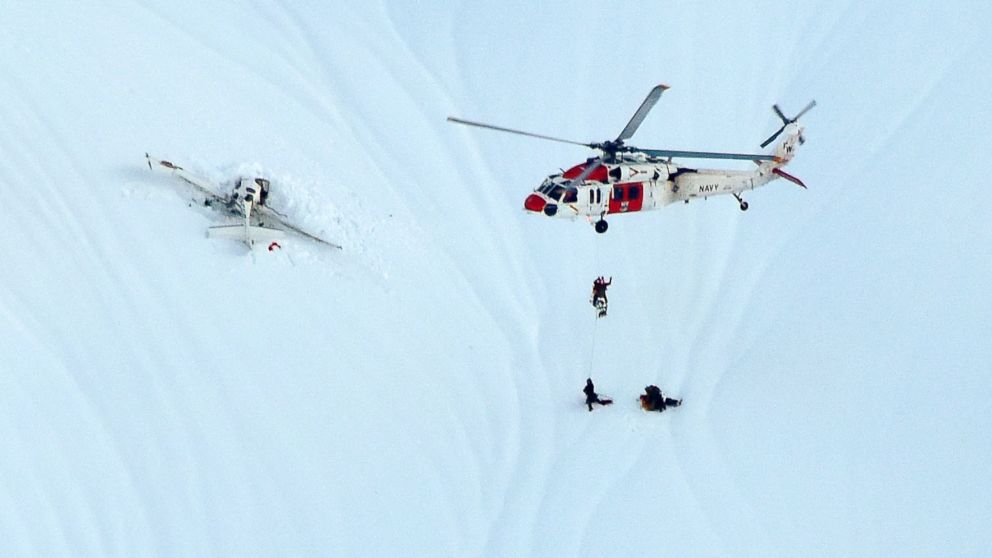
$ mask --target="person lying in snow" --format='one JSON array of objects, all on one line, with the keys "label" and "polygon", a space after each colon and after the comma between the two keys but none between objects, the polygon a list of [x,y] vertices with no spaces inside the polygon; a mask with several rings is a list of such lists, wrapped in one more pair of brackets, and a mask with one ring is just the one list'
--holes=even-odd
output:
[{"label": "person lying in snow", "polygon": [[651,385],[645,387],[645,394],[640,395],[640,400],[642,408],[648,411],[656,411],[663,412],[668,406],[677,407],[681,405],[682,401],[681,399],[676,400],[665,396],[657,386]]}]

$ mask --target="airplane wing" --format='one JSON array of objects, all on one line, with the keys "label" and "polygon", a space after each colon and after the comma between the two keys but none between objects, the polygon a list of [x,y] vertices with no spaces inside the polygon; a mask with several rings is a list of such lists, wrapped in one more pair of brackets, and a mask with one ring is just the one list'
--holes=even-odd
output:
[{"label": "airplane wing", "polygon": [[167,160],[162,160],[151,157],[146,151],[145,156],[150,170],[158,170],[169,173],[174,176],[193,186],[207,197],[211,202],[226,203],[226,198],[219,194],[221,188],[217,185],[207,179],[190,172],[182,167]]},{"label": "airplane wing", "polygon": [[264,216],[266,220],[279,226],[287,230],[325,245],[339,250],[343,250],[342,246],[305,231],[294,225],[286,221],[285,217],[277,211],[267,206],[259,206],[255,210]]}]

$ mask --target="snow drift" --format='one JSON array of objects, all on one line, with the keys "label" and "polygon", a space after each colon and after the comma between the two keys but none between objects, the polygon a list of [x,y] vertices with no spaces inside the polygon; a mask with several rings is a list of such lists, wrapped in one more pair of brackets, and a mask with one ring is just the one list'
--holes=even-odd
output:
[{"label": "snow drift", "polygon": [[[690,556],[985,555],[991,547],[988,427],[992,416],[989,192],[981,153],[988,149],[990,69],[983,33],[990,10],[966,3],[905,9],[895,5],[679,3],[651,6],[442,3],[303,6],[292,2],[209,3],[108,0],[93,6],[8,1],[0,11],[0,191],[4,196],[4,277],[0,284],[0,543],[4,555],[538,555],[626,555],[659,549]],[[522,214],[522,199],[547,173],[588,156],[579,148],[456,128],[443,120],[451,114],[592,141],[618,132],[651,85],[672,85],[636,136],[638,146],[680,149],[750,150],[776,128],[772,102],[791,112],[815,96],[820,106],[805,118],[809,141],[789,169],[811,186],[807,192],[782,181],[752,193],[747,214],[720,198],[614,220],[608,233]],[[275,203],[301,223],[334,236],[346,249],[330,253],[298,239],[273,254],[204,238],[217,216],[191,207],[181,188],[143,167],[146,150],[225,180],[251,169],[272,177]],[[646,384],[657,384],[686,402],[663,415],[642,413],[635,398]],[[610,316],[597,323],[586,299],[592,278],[612,274]],[[581,386],[588,375],[618,403],[590,414],[582,404]]]}]

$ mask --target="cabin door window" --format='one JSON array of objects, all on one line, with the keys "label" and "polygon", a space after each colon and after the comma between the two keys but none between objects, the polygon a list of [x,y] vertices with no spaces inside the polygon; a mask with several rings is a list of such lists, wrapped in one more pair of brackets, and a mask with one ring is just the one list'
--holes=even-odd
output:
[{"label": "cabin door window", "polygon": [[639,211],[642,207],[644,190],[642,183],[627,183],[625,184],[614,184],[613,190],[609,205],[609,213],[619,213]]}]

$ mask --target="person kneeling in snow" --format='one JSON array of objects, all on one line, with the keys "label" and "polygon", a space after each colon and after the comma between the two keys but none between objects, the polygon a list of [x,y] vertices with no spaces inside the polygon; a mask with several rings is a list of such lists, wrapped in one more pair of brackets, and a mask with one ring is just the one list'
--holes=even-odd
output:
[{"label": "person kneeling in snow", "polygon": [[640,396],[640,400],[642,408],[648,411],[656,411],[663,412],[668,406],[677,407],[681,405],[682,401],[681,399],[676,400],[665,396],[657,386],[650,385],[645,387],[645,394]]},{"label": "person kneeling in snow", "polygon": [[595,392],[595,388],[591,378],[587,378],[586,385],[583,390],[586,396],[586,403],[590,412],[593,410],[593,404],[596,403],[602,405],[609,405],[613,403],[612,399],[602,398]]}]

